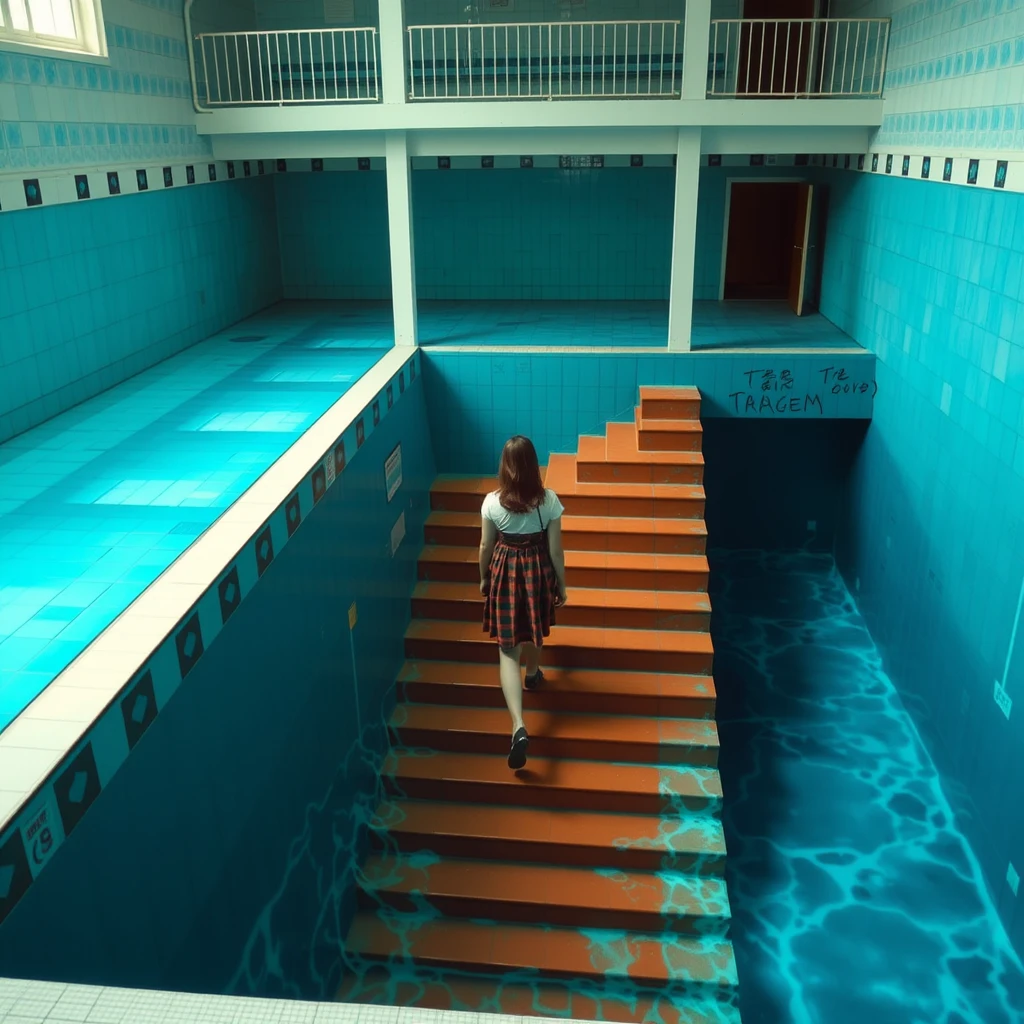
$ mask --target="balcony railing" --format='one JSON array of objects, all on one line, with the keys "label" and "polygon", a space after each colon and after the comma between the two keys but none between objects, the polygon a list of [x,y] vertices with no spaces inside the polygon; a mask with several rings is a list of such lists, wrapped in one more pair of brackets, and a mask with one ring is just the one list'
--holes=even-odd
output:
[{"label": "balcony railing", "polygon": [[541,99],[651,97],[679,97],[681,85],[683,32],[679,21],[571,22],[514,24],[409,26],[408,31],[408,86],[410,99]]},{"label": "balcony railing", "polygon": [[380,99],[379,66],[376,28],[371,28],[325,29],[202,33],[195,37],[195,99],[200,108],[233,106],[311,104],[349,102],[374,102]]},{"label": "balcony railing", "polygon": [[890,23],[888,19],[806,19],[784,20],[712,20],[708,96],[728,98],[806,98],[877,97],[882,95]]}]

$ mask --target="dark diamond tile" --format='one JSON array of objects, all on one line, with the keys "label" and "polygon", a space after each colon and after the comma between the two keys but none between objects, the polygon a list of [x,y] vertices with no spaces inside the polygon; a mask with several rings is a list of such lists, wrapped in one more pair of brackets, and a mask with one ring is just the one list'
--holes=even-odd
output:
[{"label": "dark diamond tile", "polygon": [[261,533],[256,541],[255,548],[255,553],[258,576],[261,577],[272,562],[274,558],[274,553],[272,535],[269,524]]},{"label": "dark diamond tile", "polygon": [[298,493],[295,493],[288,501],[285,506],[285,512],[288,535],[289,539],[301,523],[301,516],[300,501]]},{"label": "dark diamond tile", "polygon": [[64,830],[65,836],[69,836],[101,791],[101,787],[91,742],[88,742],[64,768],[54,783],[54,790]]},{"label": "dark diamond tile", "polygon": [[218,592],[220,608],[222,619],[222,624],[226,624],[228,620],[241,603],[241,592],[237,566],[232,566],[231,570],[222,578],[218,586]]},{"label": "dark diamond tile", "polygon": [[204,648],[198,611],[196,611],[185,622],[179,630],[175,639],[181,677],[183,681],[204,652]]},{"label": "dark diamond tile", "polygon": [[157,709],[151,672],[147,670],[125,697],[120,701],[129,750],[133,749],[157,715]]},{"label": "dark diamond tile", "polygon": [[20,830],[15,829],[0,846],[0,922],[1,924],[33,882]]}]

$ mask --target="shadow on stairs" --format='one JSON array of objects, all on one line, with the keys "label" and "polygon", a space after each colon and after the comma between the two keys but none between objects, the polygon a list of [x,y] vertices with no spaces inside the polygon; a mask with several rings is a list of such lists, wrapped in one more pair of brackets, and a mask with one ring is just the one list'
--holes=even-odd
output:
[{"label": "shadow on stairs", "polygon": [[563,535],[570,598],[541,653],[547,685],[523,696],[532,754],[525,770],[510,773],[505,762],[511,728],[498,683],[496,644],[483,633],[476,561],[482,499],[496,482],[480,477],[441,477],[434,485],[399,690],[382,782],[385,795],[371,830],[372,851],[360,874],[359,907],[346,939],[346,975],[337,997],[345,1001],[583,1019],[698,1024],[739,1022],[737,982],[726,891],[710,624],[699,395],[695,388],[643,388],[634,424],[609,423],[605,437],[580,437],[579,455],[552,455],[545,479],[564,504]]}]

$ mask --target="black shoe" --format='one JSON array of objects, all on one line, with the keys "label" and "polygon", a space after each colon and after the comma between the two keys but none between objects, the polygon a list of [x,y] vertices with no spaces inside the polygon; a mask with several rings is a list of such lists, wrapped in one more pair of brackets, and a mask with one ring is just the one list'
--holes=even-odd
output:
[{"label": "black shoe", "polygon": [[516,731],[512,739],[512,743],[510,752],[508,756],[508,765],[511,770],[519,770],[525,766],[527,759],[527,754],[529,743],[529,737],[526,729],[523,727]]},{"label": "black shoe", "polygon": [[545,680],[542,670],[539,669],[533,676],[527,675],[525,678],[525,688],[528,690],[534,690],[541,686]]}]

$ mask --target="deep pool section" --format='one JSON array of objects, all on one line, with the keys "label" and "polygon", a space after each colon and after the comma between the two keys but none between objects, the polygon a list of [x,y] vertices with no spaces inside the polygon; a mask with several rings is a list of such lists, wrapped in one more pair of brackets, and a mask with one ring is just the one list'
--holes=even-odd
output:
[{"label": "deep pool section", "polygon": [[829,555],[717,552],[712,558],[711,580],[728,865],[743,1024],[1017,1024],[1024,1015],[1024,974],[984,885],[980,865],[954,821],[942,782]]}]

